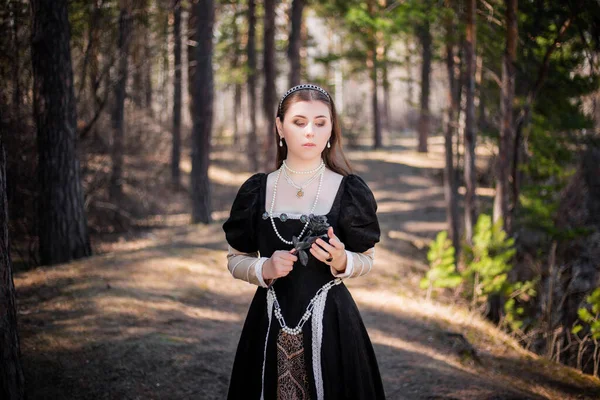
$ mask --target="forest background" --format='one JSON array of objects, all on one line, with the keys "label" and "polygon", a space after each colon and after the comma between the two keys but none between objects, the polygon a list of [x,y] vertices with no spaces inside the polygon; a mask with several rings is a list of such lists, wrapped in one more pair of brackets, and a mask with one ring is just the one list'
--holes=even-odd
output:
[{"label": "forest background", "polygon": [[[600,4],[593,0],[426,0],[422,1],[196,0],[4,0],[0,5],[0,330],[0,398],[84,398],[95,392],[95,398],[224,398],[231,361],[251,291],[237,281],[222,294],[207,282],[223,278],[225,241],[220,229],[239,185],[255,171],[273,171],[275,155],[274,112],[282,92],[304,81],[321,85],[331,93],[341,117],[345,148],[358,173],[367,179],[381,208],[382,236],[379,270],[353,290],[375,342],[389,398],[489,398],[588,398],[600,395]],[[159,322],[164,300],[177,301],[178,318]],[[416,372],[423,353],[436,365],[425,376]],[[468,381],[484,371],[494,372],[468,392]],[[147,368],[162,362],[178,371],[175,375]],[[113,348],[109,338],[124,334],[125,325],[133,330]],[[167,334],[157,327],[161,323],[181,329]],[[124,361],[134,351],[142,365]],[[396,366],[414,357],[413,369]],[[208,367],[217,354],[222,361],[214,370]],[[397,317],[408,304],[412,314]],[[466,315],[467,322],[457,323],[455,315]],[[162,386],[146,382],[151,374]],[[385,301],[376,296],[393,291]],[[132,306],[129,297],[144,303]],[[439,372],[451,365],[453,373]]]}]

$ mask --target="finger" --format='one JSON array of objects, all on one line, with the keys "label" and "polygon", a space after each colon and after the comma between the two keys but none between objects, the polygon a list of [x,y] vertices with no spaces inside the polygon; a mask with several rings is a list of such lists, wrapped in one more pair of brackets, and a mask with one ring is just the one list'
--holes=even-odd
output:
[{"label": "finger", "polygon": [[294,249],[291,249],[289,253],[291,254],[295,254],[297,250],[295,249],[297,248],[292,248]]},{"label": "finger", "polygon": [[326,251],[330,253],[336,251],[335,247],[332,246],[320,238],[316,240],[316,244],[317,244]]},{"label": "finger", "polygon": [[285,253],[281,255],[281,257],[282,259],[292,261],[296,261],[298,257],[292,254],[286,253]]},{"label": "finger", "polygon": [[327,233],[329,237],[329,238],[333,238],[336,237],[334,233],[333,227],[330,226],[328,229]]},{"label": "finger", "polygon": [[316,259],[320,261],[325,262],[326,257],[322,255],[323,254],[318,252],[318,251],[311,247],[309,251]]},{"label": "finger", "polygon": [[314,256],[315,253],[319,255],[319,259],[323,261],[328,258],[330,257],[330,253],[327,252],[319,247],[318,245],[314,244],[313,244],[311,248],[311,252],[312,252]]},{"label": "finger", "polygon": [[328,231],[327,232],[329,238],[329,244],[330,244],[337,248],[342,248],[343,245],[339,239],[335,234],[333,228],[334,227],[329,227]]},{"label": "finger", "polygon": [[281,275],[285,275],[289,273],[293,268],[290,266],[280,266],[277,272],[277,274],[281,276]]}]

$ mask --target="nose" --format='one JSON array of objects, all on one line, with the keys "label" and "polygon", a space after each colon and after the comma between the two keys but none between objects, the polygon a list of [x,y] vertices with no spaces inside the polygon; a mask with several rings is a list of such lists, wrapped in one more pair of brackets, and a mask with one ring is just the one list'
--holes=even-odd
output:
[{"label": "nose", "polygon": [[308,137],[310,137],[314,136],[314,126],[312,122],[309,122],[306,127],[305,131],[305,135]]}]

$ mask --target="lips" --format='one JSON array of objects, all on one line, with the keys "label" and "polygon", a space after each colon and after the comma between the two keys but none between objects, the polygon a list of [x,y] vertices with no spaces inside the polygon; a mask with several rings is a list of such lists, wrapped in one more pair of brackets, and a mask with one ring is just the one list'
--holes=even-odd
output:
[{"label": "lips", "polygon": [[302,147],[314,147],[317,145],[313,143],[306,143],[302,145],[304,146]]}]

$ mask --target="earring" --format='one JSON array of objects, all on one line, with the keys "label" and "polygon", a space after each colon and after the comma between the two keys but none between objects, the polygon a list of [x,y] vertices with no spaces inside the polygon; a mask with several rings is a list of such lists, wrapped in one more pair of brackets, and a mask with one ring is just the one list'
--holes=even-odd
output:
[{"label": "earring", "polygon": [[331,146],[329,140],[327,143],[327,148],[330,148]]},{"label": "earring", "polygon": [[283,147],[283,144],[281,136],[279,142],[279,147]]}]

